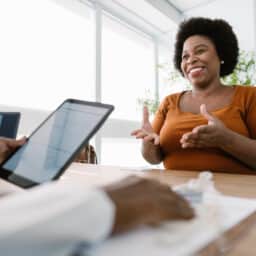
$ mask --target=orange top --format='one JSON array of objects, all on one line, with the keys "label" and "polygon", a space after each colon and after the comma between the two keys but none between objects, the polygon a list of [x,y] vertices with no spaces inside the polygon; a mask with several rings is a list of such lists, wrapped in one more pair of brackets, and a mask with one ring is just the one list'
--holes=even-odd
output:
[{"label": "orange top", "polygon": [[[182,112],[179,107],[179,100],[184,92],[168,95],[161,104],[156,114],[152,125],[156,133],[160,135],[160,143],[164,156],[164,166],[166,169],[199,170],[204,170],[221,171],[233,173],[250,173],[250,169],[244,164],[222,150],[215,148],[209,148],[197,149],[191,148],[185,149],[181,148],[180,140],[183,134],[189,132],[198,125],[207,124],[207,120],[200,114],[196,114],[189,112]],[[211,112],[215,116],[221,120],[228,128],[240,134],[253,139],[256,139],[256,87],[246,86],[236,86],[232,101],[229,105]]]}]

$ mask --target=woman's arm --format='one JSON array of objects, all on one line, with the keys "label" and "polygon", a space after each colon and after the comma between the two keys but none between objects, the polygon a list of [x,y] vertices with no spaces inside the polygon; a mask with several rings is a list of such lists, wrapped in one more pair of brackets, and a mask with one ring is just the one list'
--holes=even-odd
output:
[{"label": "woman's arm", "polygon": [[205,105],[201,105],[200,109],[203,116],[208,120],[208,124],[195,127],[192,131],[183,135],[180,141],[183,148],[195,147],[197,148],[212,147],[216,147],[221,149],[233,156],[251,168],[256,170],[256,140],[248,138],[233,131],[229,129],[217,118],[208,113],[206,109]]},{"label": "woman's arm", "polygon": [[147,141],[143,140],[142,145],[142,154],[145,160],[152,164],[158,164],[162,162],[163,158],[163,156],[160,145],[156,145],[151,141]]},{"label": "woman's arm", "polygon": [[256,170],[256,140],[248,138],[233,131],[229,129],[227,129],[225,133],[224,139],[222,143],[221,144],[221,148],[225,151],[238,159],[247,165],[255,170]]}]

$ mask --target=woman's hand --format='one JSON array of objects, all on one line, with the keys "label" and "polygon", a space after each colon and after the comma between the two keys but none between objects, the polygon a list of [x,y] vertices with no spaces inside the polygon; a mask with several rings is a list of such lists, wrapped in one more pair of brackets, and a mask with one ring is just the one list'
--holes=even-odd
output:
[{"label": "woman's hand", "polygon": [[163,160],[163,156],[160,145],[160,139],[159,135],[154,132],[150,122],[149,119],[149,115],[148,110],[146,106],[144,106],[143,111],[143,118],[142,125],[141,129],[136,130],[131,133],[131,135],[136,137],[138,139],[143,139],[142,148],[142,154],[145,160],[152,164],[158,164]]},{"label": "woman's hand", "polygon": [[145,224],[158,224],[164,220],[183,219],[190,219],[194,217],[194,212],[186,200],[171,190],[169,186],[161,183],[155,180],[147,179],[136,176],[130,176],[118,182],[105,187],[104,189],[112,200],[116,206],[116,210],[115,223],[113,229],[113,234],[131,229],[137,226]]},{"label": "woman's hand", "polygon": [[2,163],[8,156],[11,153],[18,147],[22,146],[25,143],[26,139],[25,137],[22,138],[18,140],[12,139],[1,137],[0,138],[0,163]]},{"label": "woman's hand", "polygon": [[190,132],[183,134],[183,135],[180,141],[182,148],[189,148],[193,147],[197,148],[212,147],[216,147],[223,148],[221,147],[225,144],[226,138],[226,134],[228,133],[228,129],[226,127],[220,120],[209,113],[206,108],[205,104],[200,105],[200,111],[203,116],[208,120],[208,124],[206,125],[201,125],[196,127]]},{"label": "woman's hand", "polygon": [[142,127],[132,132],[131,135],[136,137],[138,139],[142,139],[146,142],[151,142],[155,145],[159,145],[160,142],[159,137],[160,136],[155,133],[154,133],[153,129],[149,120],[149,115],[148,110],[146,106],[144,106],[143,109],[143,116]]}]

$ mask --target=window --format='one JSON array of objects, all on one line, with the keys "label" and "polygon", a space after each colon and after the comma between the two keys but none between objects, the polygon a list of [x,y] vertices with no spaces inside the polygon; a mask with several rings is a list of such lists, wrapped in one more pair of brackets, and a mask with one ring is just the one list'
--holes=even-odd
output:
[{"label": "window", "polygon": [[117,21],[107,15],[103,15],[102,56],[102,101],[105,102],[114,104],[116,108],[112,115],[113,118],[132,120],[141,120],[141,111],[137,102],[138,97],[143,97],[146,91],[154,89],[155,76],[154,51],[154,46],[152,40],[143,36]]},{"label": "window", "polygon": [[[107,121],[110,128],[111,134],[102,129],[101,134],[96,141],[89,141],[96,144],[96,148],[100,153],[101,163],[105,164],[136,165],[145,166],[146,162],[142,158],[140,152],[140,141],[130,137],[130,131],[134,129],[135,124],[141,122],[142,107],[138,105],[138,98],[143,98],[149,90],[154,96],[155,84],[155,71],[154,42],[153,38],[131,27],[122,21],[101,10],[100,3],[95,8],[100,8],[100,12],[96,12],[92,5],[85,1],[74,0],[14,0],[12,1],[0,1],[0,21],[1,25],[0,58],[1,75],[0,80],[2,91],[0,95],[0,104],[10,106],[22,112],[22,120],[19,134],[28,134],[44,119],[48,112],[55,108],[66,98],[77,98],[94,101],[96,97],[96,88],[104,103],[109,103],[115,105],[115,110]],[[102,63],[95,63],[95,13],[102,16],[102,27],[97,27],[102,33],[102,56],[96,59]],[[101,67],[100,87],[95,86],[95,66]],[[124,158],[117,157],[122,150]],[[126,128],[121,131],[120,124],[125,125]]]},{"label": "window", "polygon": [[103,138],[102,141],[102,151],[103,153],[101,158],[101,162],[105,165],[114,165],[126,167],[145,167],[145,168],[150,165],[143,159],[143,158],[141,154],[141,141],[133,138]]},{"label": "window", "polygon": [[76,1],[73,1],[73,9],[66,8],[50,0],[13,0],[11,1],[0,1],[0,18],[1,30],[0,53],[0,67],[1,71],[0,82],[2,90],[0,97],[1,104],[4,104],[27,108],[48,110],[56,108],[65,98],[75,97],[90,100],[94,99],[94,25],[91,18],[93,11],[87,6]]},{"label": "window", "polygon": [[[143,98],[148,90],[154,95],[155,83],[154,43],[152,39],[132,29],[127,25],[104,13],[102,21],[103,22],[102,31],[102,101],[108,103],[115,105],[115,111],[111,114],[111,118],[119,119],[115,122],[112,122],[111,129],[112,127],[111,138],[103,137],[101,141],[102,148],[101,161],[104,164],[127,166],[144,166],[148,165],[141,155],[141,141],[131,137],[129,133],[133,130],[134,121],[138,122],[136,128],[138,128],[142,119],[142,106],[138,106],[138,98]],[[125,121],[125,129],[121,128],[124,121]]]},{"label": "window", "polygon": [[170,41],[170,45],[171,46],[167,47],[164,45],[160,46],[159,49],[159,96],[160,102],[168,95],[174,93],[182,91],[187,89],[188,84],[184,78],[183,78],[179,72],[179,71],[174,68],[173,58],[174,50],[174,40]]}]

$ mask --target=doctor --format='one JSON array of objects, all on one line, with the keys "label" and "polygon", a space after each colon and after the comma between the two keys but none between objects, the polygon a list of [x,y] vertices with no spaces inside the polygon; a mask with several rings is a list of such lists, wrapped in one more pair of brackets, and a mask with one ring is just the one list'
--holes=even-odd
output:
[{"label": "doctor", "polygon": [[[19,193],[15,193],[0,199],[0,250],[2,255],[14,255],[17,253],[20,255],[66,255],[74,249],[74,245],[81,241],[89,243],[99,242],[109,236],[117,234],[121,232],[127,231],[138,226],[149,224],[158,224],[162,221],[176,219],[191,219],[194,215],[193,211],[185,200],[175,193],[166,185],[160,183],[154,180],[146,179],[135,176],[131,176],[120,181],[101,188],[86,188],[80,184],[67,184],[55,182],[48,183]],[[20,146],[25,142],[25,138],[18,140],[4,138],[0,138],[0,161],[2,161],[15,149]]]}]

